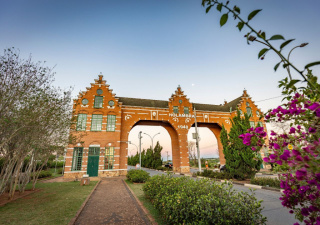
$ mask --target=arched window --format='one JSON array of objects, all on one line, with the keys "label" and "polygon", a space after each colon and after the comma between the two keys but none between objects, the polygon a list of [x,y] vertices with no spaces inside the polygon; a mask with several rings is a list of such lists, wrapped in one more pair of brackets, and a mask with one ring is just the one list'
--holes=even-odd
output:
[{"label": "arched window", "polygon": [[247,114],[247,115],[251,117],[252,115],[252,111],[250,107],[248,107],[246,108]]},{"label": "arched window", "polygon": [[107,118],[107,131],[115,131],[116,125],[116,115],[108,115]]}]

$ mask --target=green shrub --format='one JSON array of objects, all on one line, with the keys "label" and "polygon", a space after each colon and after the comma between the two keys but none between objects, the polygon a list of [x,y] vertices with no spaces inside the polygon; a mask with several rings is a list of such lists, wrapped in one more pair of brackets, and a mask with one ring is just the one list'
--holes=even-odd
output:
[{"label": "green shrub", "polygon": [[201,176],[215,179],[232,179],[232,177],[229,173],[225,172],[219,172],[210,170],[206,170],[205,168],[204,172],[197,172],[196,174],[197,176]]},{"label": "green shrub", "polygon": [[[38,178],[41,179],[39,178],[51,177],[52,176],[52,172],[44,170],[42,170],[39,175]],[[31,177],[32,179],[32,174]]]},{"label": "green shrub", "polygon": [[145,183],[150,177],[149,173],[146,172],[146,171],[138,169],[139,170],[133,169],[135,170],[129,170],[126,177],[127,177],[129,181],[136,183]]},{"label": "green shrub", "polygon": [[195,180],[184,177],[175,178],[169,175],[163,175],[161,176],[153,176],[147,181],[143,188],[146,197],[150,199],[155,208],[161,213],[167,224],[253,224],[265,224],[266,218],[261,215],[262,208],[261,201],[257,201],[253,194],[242,192],[238,192],[233,189],[231,184],[219,184],[207,179]]},{"label": "green shrub", "polygon": [[262,177],[260,178],[252,178],[250,182],[252,184],[254,184],[262,186],[267,186],[271,187],[280,188],[280,180],[278,178]]},{"label": "green shrub", "polygon": [[62,161],[56,161],[58,162],[54,161],[48,161],[47,164],[47,168],[55,168],[55,167],[59,168],[63,167],[64,162]]},{"label": "green shrub", "polygon": [[63,168],[59,168],[57,171],[57,174],[62,174],[63,170]]}]

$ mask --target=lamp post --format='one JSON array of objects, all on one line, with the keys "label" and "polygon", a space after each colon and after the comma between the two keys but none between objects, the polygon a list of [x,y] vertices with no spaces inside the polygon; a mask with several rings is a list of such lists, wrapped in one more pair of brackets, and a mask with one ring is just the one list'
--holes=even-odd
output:
[{"label": "lamp post", "polygon": [[199,137],[197,125],[196,114],[196,110],[194,107],[195,123],[195,133],[196,145],[197,149],[198,161],[198,165],[199,171],[201,174],[201,161],[200,156],[199,141]]},{"label": "lamp post", "polygon": [[141,130],[138,135],[139,141],[139,161],[140,165],[139,169],[141,170],[141,165],[142,167],[141,162],[141,142],[142,134],[141,136],[142,132]]},{"label": "lamp post", "polygon": [[[128,141],[128,144],[134,145],[136,147],[137,151],[138,152],[139,152],[138,147],[138,146],[130,141]],[[131,150],[130,153],[131,155]]]},{"label": "lamp post", "polygon": [[151,138],[152,146],[152,152],[153,150],[153,140],[156,135],[160,134],[160,132],[156,134],[152,137],[148,134],[146,133],[142,133],[146,135],[147,135]]}]

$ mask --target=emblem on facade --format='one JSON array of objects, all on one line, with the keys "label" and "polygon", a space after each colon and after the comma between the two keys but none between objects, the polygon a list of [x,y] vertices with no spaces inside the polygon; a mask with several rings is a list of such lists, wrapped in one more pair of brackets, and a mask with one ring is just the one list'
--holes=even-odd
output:
[{"label": "emblem on facade", "polygon": [[125,120],[127,120],[133,117],[130,115],[126,115],[125,118]]}]

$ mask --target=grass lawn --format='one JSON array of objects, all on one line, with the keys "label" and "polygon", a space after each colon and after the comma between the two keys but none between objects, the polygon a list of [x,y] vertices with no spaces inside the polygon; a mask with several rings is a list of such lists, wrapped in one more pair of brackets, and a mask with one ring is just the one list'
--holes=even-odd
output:
[{"label": "grass lawn", "polygon": [[52,225],[57,224],[68,224],[69,222],[75,215],[84,201],[91,192],[97,182],[93,182],[91,181],[89,186],[80,186],[80,182],[46,183],[37,183],[36,188],[41,190],[41,191],[31,194],[25,197],[12,202],[0,208],[0,224],[48,224]]},{"label": "grass lawn", "polygon": [[154,208],[150,201],[146,198],[142,189],[142,188],[144,184],[134,184],[131,182],[127,180],[126,181],[126,182],[130,188],[148,211],[149,211],[152,216],[156,221],[159,225],[164,225],[166,224],[162,218],[158,210]]}]

